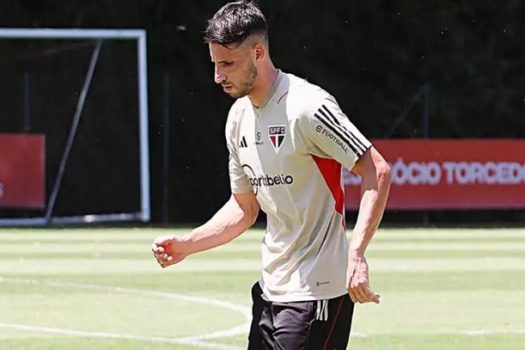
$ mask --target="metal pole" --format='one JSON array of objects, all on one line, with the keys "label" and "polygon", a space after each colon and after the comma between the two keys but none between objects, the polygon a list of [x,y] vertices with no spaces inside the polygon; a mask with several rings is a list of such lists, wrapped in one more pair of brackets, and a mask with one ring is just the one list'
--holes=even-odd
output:
[{"label": "metal pole", "polygon": [[98,59],[102,44],[102,40],[97,40],[95,48],[93,52],[82,90],[81,91],[74,116],[72,126],[70,130],[63,155],[59,166],[59,170],[53,187],[47,207],[45,219],[48,225],[51,221],[51,217],[56,203],[56,199],[59,191],[64,174],[66,165],[71,151],[76,134],[80,121],[87,95]]},{"label": "metal pole", "polygon": [[166,71],[164,75],[163,86],[164,97],[163,120],[164,127],[163,136],[164,136],[163,141],[164,141],[163,152],[164,157],[163,162],[163,203],[162,207],[163,213],[163,223],[167,223],[169,220],[169,194],[170,172],[170,114],[171,104],[170,74]]},{"label": "metal pole", "polygon": [[139,81],[138,91],[139,95],[139,127],[140,149],[140,163],[141,193],[141,202],[142,222],[149,222],[151,217],[150,194],[149,150],[148,121],[148,100],[147,89],[148,85],[147,72],[147,60],[146,37],[146,33],[142,32],[139,38],[137,50]]},{"label": "metal pole", "polygon": [[388,132],[386,133],[385,138],[389,138],[393,136],[395,130],[400,123],[405,119],[408,114],[419,100],[421,98],[422,92],[422,88],[420,88],[417,92],[412,98],[409,104],[396,119],[392,124]]}]

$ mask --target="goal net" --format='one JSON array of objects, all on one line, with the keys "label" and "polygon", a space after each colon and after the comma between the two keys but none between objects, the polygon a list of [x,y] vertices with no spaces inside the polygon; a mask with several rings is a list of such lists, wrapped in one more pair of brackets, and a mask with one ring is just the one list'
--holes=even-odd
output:
[{"label": "goal net", "polygon": [[0,29],[0,171],[0,225],[9,226],[128,221],[150,221],[148,139],[146,37],[144,30],[33,29]]}]

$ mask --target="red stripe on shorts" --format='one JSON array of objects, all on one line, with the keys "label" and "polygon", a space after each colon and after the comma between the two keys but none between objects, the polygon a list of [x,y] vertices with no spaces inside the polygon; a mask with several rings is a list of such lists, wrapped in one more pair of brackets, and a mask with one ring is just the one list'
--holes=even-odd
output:
[{"label": "red stripe on shorts", "polygon": [[335,316],[329,332],[324,344],[323,349],[323,350],[327,350],[329,343],[336,325],[338,318],[339,315],[341,311],[344,300],[344,296],[342,296]]}]

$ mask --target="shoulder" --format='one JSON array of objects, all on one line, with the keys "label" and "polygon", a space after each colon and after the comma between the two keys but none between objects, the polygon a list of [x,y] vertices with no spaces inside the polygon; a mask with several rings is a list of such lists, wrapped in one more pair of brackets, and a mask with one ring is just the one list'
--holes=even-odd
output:
[{"label": "shoulder", "polygon": [[317,85],[307,81],[292,74],[287,74],[289,81],[289,92],[287,98],[289,107],[298,118],[311,118],[323,105],[330,104],[337,104],[337,103],[334,97],[324,89]]},{"label": "shoulder", "polygon": [[310,82],[303,78],[296,76],[292,74],[287,74],[288,78],[289,78],[290,92],[294,94],[300,94],[304,96],[321,98],[329,95],[329,93],[325,90],[319,86]]},{"label": "shoulder", "polygon": [[244,97],[240,98],[235,100],[235,101],[230,108],[230,109],[228,113],[228,119],[236,119],[241,118],[244,113],[246,109],[249,105],[249,101],[247,97]]},{"label": "shoulder", "polygon": [[236,100],[232,105],[229,110],[226,124],[226,132],[228,133],[236,129],[245,112],[249,102],[245,96]]}]

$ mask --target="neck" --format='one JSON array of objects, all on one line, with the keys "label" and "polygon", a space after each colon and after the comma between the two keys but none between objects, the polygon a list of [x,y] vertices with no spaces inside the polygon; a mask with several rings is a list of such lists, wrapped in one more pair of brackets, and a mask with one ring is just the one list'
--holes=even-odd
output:
[{"label": "neck", "polygon": [[253,106],[260,107],[266,98],[272,87],[279,73],[279,71],[271,63],[267,66],[259,69],[258,74],[258,80],[255,85],[253,90],[248,96]]}]

